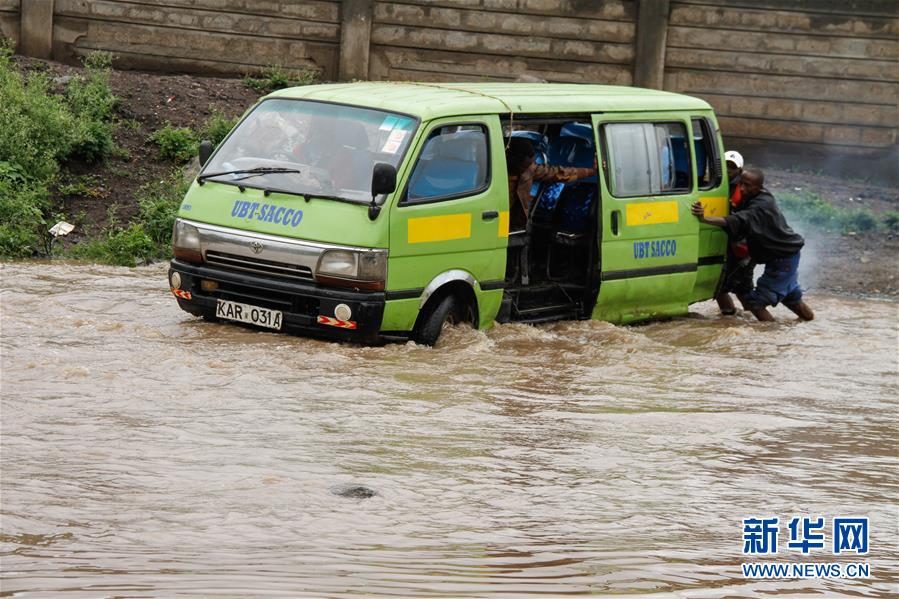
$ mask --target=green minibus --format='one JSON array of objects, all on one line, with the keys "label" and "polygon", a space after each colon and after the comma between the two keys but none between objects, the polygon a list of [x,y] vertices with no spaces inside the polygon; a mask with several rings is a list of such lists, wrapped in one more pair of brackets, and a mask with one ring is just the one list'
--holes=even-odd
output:
[{"label": "green minibus", "polygon": [[[408,339],[433,346],[446,324],[467,323],[478,329],[513,321],[535,323],[566,319],[596,319],[620,323],[687,314],[689,304],[714,297],[721,276],[727,239],[722,229],[702,224],[690,212],[691,203],[701,201],[709,215],[725,216],[728,206],[721,137],[714,113],[706,102],[688,96],[639,88],[576,84],[361,82],[300,87],[277,91],[256,102],[217,148],[201,143],[201,170],[183,200],[174,226],[169,285],[183,311],[208,319],[240,322],[267,329],[369,344]],[[591,176],[569,181],[534,182],[526,224],[510,227],[511,196],[506,151],[516,136],[528,140],[537,164],[566,167],[593,167]]]}]

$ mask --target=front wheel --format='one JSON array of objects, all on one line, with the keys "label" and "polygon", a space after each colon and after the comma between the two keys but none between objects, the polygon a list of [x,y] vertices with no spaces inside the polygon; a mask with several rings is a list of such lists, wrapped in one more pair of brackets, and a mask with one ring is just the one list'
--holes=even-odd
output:
[{"label": "front wheel", "polygon": [[455,296],[449,295],[427,306],[413,332],[412,339],[419,344],[431,346],[435,345],[445,327],[457,324],[463,321],[463,308]]}]

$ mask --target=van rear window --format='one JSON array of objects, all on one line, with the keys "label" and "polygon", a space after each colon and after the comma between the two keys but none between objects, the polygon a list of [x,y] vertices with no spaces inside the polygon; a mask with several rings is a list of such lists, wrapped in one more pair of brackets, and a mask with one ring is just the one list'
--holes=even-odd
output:
[{"label": "van rear window", "polygon": [[688,192],[692,186],[690,153],[686,126],[681,122],[661,123],[614,123],[603,126],[609,157],[605,165],[606,177],[613,195],[617,197],[628,197]]}]

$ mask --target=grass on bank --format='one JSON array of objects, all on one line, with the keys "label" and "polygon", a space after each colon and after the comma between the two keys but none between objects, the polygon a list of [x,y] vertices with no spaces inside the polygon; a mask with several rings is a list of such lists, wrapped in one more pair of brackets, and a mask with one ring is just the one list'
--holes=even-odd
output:
[{"label": "grass on bank", "polygon": [[180,164],[187,162],[198,154],[200,140],[210,140],[215,147],[224,139],[237,122],[238,118],[229,118],[217,110],[212,110],[210,116],[201,128],[197,131],[189,127],[175,127],[168,121],[164,127],[152,133],[149,137],[149,141],[155,144],[159,150],[159,156],[164,160]]},{"label": "grass on bank", "polygon": [[[95,190],[90,176],[73,177],[67,167],[76,162],[87,166],[100,163],[118,151],[114,141],[118,101],[108,84],[113,55],[104,52],[90,53],[84,60],[86,75],[53,79],[38,69],[24,74],[14,62],[10,45],[0,43],[0,122],[5,123],[0,129],[0,258],[47,257],[55,253],[98,262],[129,266],[169,257],[172,226],[179,205],[189,184],[175,167],[168,178],[142,186],[137,193],[139,212],[131,222],[123,223],[116,219],[114,205],[110,210],[109,224],[93,238],[62,251],[62,244],[54,244],[48,229],[59,220],[70,220],[58,211],[58,199],[68,195],[91,195]],[[167,127],[154,134],[162,156],[175,162],[185,162],[197,153],[199,139],[210,139],[217,145],[237,122],[214,110],[199,131]]]},{"label": "grass on bank", "polygon": [[245,75],[244,84],[255,91],[261,93],[269,93],[273,91],[289,87],[309,85],[318,82],[321,73],[313,69],[290,70],[278,65],[274,65],[265,69],[258,75]]},{"label": "grass on bank", "polygon": [[[50,190],[57,181],[62,166],[75,160],[89,165],[101,162],[115,152],[113,112],[117,102],[108,84],[112,57],[109,53],[93,53],[85,59],[86,77],[72,77],[65,83],[55,81],[41,71],[21,72],[12,61],[12,48],[10,42],[0,40],[0,124],[0,201],[0,253],[3,257],[20,258],[47,254],[51,245],[48,229],[59,215],[55,214]],[[61,85],[66,85],[63,91],[56,90]]]},{"label": "grass on bank", "polygon": [[877,214],[866,208],[846,209],[836,207],[823,200],[819,194],[805,191],[801,192],[779,192],[776,200],[790,221],[798,221],[820,231],[843,234],[871,232],[879,230],[890,232],[899,232],[899,212],[893,211]]},{"label": "grass on bank", "polygon": [[73,247],[69,253],[74,257],[90,261],[125,266],[133,266],[171,257],[171,236],[174,222],[180,203],[190,184],[183,176],[179,169],[175,169],[166,179],[149,183],[141,187],[138,192],[139,212],[135,219],[126,225],[116,221],[114,208],[110,211],[108,228],[98,237]]}]

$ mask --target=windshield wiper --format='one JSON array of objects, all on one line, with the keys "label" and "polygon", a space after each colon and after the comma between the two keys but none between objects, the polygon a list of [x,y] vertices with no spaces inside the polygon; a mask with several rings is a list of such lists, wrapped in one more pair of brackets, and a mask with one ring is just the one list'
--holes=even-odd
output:
[{"label": "windshield wiper", "polygon": [[313,192],[301,192],[282,189],[263,187],[255,187],[255,189],[259,189],[263,191],[263,195],[267,197],[273,193],[277,193],[296,196],[303,198],[308,203],[312,198],[342,201],[347,201],[346,199],[335,195],[326,195]]},{"label": "windshield wiper", "polygon": [[199,175],[197,178],[198,183],[202,184],[206,179],[219,176],[233,174],[247,174],[248,176],[235,180],[241,180],[255,176],[277,173],[301,173],[301,170],[292,168],[280,167],[257,167],[250,169],[240,169]]}]

